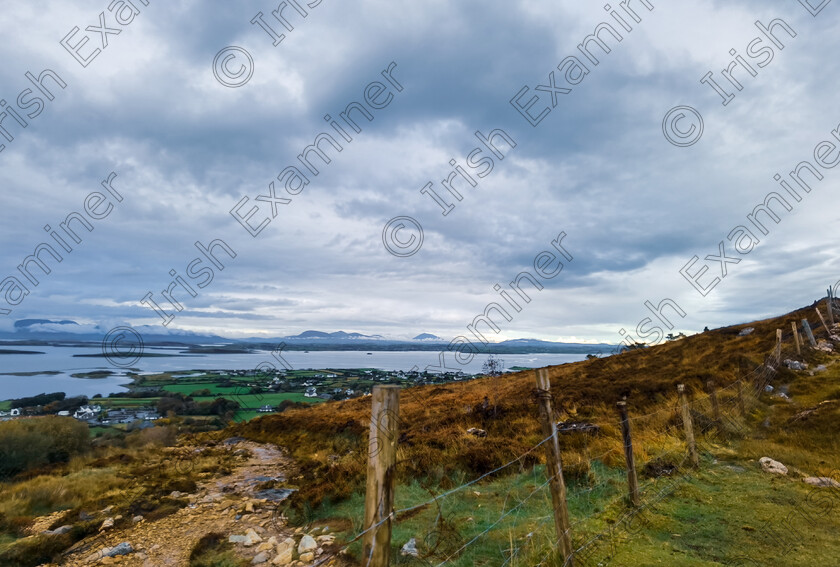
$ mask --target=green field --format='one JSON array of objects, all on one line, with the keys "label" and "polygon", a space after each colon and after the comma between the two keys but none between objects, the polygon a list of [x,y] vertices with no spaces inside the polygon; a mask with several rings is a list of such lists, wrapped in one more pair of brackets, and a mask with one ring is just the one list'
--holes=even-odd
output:
[{"label": "green field", "polygon": [[6,400],[8,401],[0,401],[0,411],[7,411],[11,409],[11,401]]},{"label": "green field", "polygon": [[[312,404],[326,401],[319,398],[306,398],[303,393],[293,392],[286,392],[284,393],[267,393],[259,394],[231,395],[226,397],[239,403],[241,407],[257,408],[266,405],[275,406],[286,400],[297,402],[310,403]],[[211,401],[216,398],[212,397],[199,397],[193,398],[195,402],[207,401]]]},{"label": "green field", "polygon": [[222,387],[215,383],[207,382],[180,382],[176,384],[169,384],[164,386],[163,390],[170,392],[174,392],[181,393],[185,395],[189,395],[193,392],[200,390],[207,389],[214,394],[232,394],[238,391],[242,391],[243,387]]},{"label": "green field", "polygon": [[90,404],[95,405],[100,405],[104,408],[125,407],[155,407],[159,398],[98,398],[90,401]]}]

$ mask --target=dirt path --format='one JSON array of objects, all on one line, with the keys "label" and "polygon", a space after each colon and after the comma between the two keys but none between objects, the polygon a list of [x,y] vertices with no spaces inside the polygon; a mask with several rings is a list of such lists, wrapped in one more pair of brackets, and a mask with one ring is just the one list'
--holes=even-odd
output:
[{"label": "dirt path", "polygon": [[[287,527],[277,511],[277,503],[264,497],[276,495],[256,492],[258,485],[267,480],[283,477],[291,468],[291,460],[275,447],[243,440],[230,442],[230,450],[247,450],[251,457],[230,474],[201,484],[193,494],[183,495],[189,498],[190,504],[173,514],[152,522],[142,521],[124,529],[113,529],[77,544],[76,549],[59,564],[63,567],[115,564],[128,567],[188,566],[190,553],[197,542],[208,533],[215,532],[225,535],[244,535],[251,528],[265,541],[274,536],[278,542],[295,535],[295,529]],[[123,542],[129,542],[135,553],[117,557],[97,557],[97,553],[104,547],[113,547]],[[257,554],[257,545],[247,547],[237,543],[237,552],[250,559]]]}]

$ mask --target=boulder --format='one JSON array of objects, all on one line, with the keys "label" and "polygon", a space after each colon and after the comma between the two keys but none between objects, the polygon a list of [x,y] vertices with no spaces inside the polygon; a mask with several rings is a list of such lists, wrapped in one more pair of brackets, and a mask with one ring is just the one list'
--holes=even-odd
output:
[{"label": "boulder", "polygon": [[751,334],[754,330],[754,328],[750,327],[742,329],[739,333],[739,336],[746,336]]},{"label": "boulder", "polygon": [[262,538],[252,529],[248,529],[245,535],[245,541],[243,542],[246,547],[262,542]]},{"label": "boulder", "polygon": [[759,461],[764,471],[772,474],[787,475],[788,469],[783,464],[768,457],[762,457]]},{"label": "boulder", "polygon": [[252,559],[251,564],[254,565],[265,563],[269,560],[270,556],[267,550],[259,553]]},{"label": "boulder", "polygon": [[134,552],[133,548],[129,542],[122,542],[116,546],[109,548],[104,548],[102,551],[102,557],[114,557],[118,556],[127,555]]},{"label": "boulder", "polygon": [[803,479],[803,482],[816,487],[831,488],[840,488],[840,482],[828,477],[808,477]]},{"label": "boulder", "polygon": [[142,515],[137,515],[132,518],[132,522],[134,523],[138,523],[143,521],[144,519]]},{"label": "boulder", "polygon": [[105,519],[99,529],[100,532],[105,530],[112,529],[114,526],[114,519],[109,517]]},{"label": "boulder", "polygon": [[411,538],[401,549],[401,555],[405,556],[409,555],[411,556],[418,557],[419,553],[416,546],[416,538]]},{"label": "boulder", "polygon": [[243,535],[230,535],[228,539],[229,542],[234,543],[244,543],[248,540],[247,536]]},{"label": "boulder", "polygon": [[293,558],[293,553],[295,545],[295,541],[291,538],[287,538],[287,539],[277,544],[277,556],[272,561],[272,565],[286,565],[291,563]]},{"label": "boulder", "polygon": [[300,560],[305,563],[307,563],[312,562],[315,558],[314,554],[312,552],[308,552],[300,555]]},{"label": "boulder", "polygon": [[314,552],[318,547],[317,543],[315,539],[309,535],[304,535],[301,540],[298,546],[298,554],[302,555],[308,552]]}]

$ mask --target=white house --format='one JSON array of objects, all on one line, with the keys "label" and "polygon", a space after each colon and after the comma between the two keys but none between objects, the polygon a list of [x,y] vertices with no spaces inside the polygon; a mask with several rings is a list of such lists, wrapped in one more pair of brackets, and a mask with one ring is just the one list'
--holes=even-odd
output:
[{"label": "white house", "polygon": [[86,405],[80,407],[73,415],[74,418],[81,420],[87,420],[92,419],[98,416],[101,411],[101,406],[97,405],[91,406]]},{"label": "white house", "polygon": [[21,408],[15,408],[10,410],[10,414],[9,415],[14,417],[15,416],[20,416],[21,414]]},{"label": "white house", "polygon": [[304,396],[307,397],[317,397],[317,392],[315,387],[308,387],[305,392]]}]

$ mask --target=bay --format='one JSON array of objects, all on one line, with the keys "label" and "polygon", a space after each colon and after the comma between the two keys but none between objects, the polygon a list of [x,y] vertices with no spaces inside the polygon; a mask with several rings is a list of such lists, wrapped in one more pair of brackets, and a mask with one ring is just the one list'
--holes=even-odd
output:
[{"label": "bay", "polygon": [[[124,385],[132,381],[126,375],[126,369],[112,365],[103,357],[74,357],[73,355],[101,355],[100,348],[88,348],[39,346],[35,347],[14,347],[18,350],[37,350],[45,354],[10,354],[0,356],[0,400],[61,391],[69,396],[103,394],[125,391]],[[480,373],[488,355],[478,355],[468,364],[460,366],[449,352],[445,353],[443,360],[445,368],[441,368],[440,353],[427,351],[374,351],[370,353],[359,351],[283,351],[280,356],[294,369],[343,369],[360,368],[392,371],[418,369],[433,372],[453,372],[460,371],[470,374]],[[226,354],[179,355],[183,349],[179,348],[146,348],[147,353],[174,355],[178,356],[139,358],[130,369],[142,373],[152,373],[195,370],[251,370],[273,366],[281,370],[284,366],[268,352]],[[497,355],[508,369],[512,367],[540,367],[584,360],[585,354],[534,353]],[[115,375],[99,379],[75,378],[70,375],[92,372],[111,369]],[[36,373],[30,376],[14,376],[9,373]]]}]

